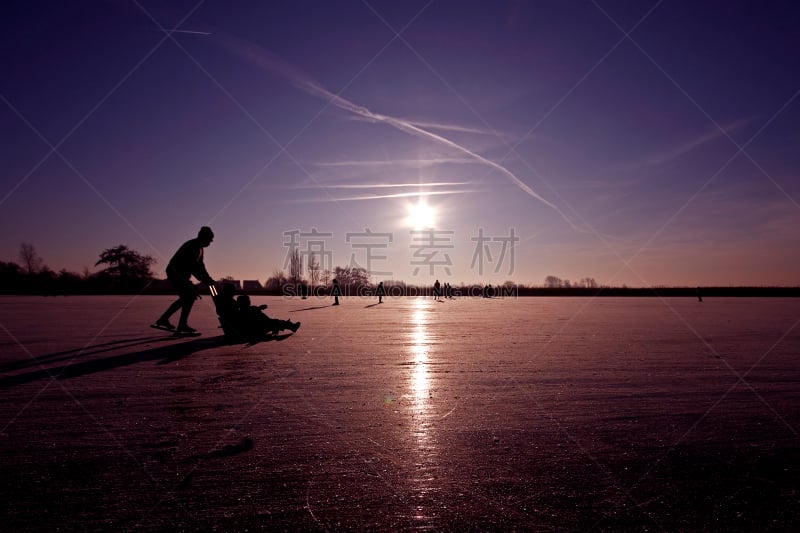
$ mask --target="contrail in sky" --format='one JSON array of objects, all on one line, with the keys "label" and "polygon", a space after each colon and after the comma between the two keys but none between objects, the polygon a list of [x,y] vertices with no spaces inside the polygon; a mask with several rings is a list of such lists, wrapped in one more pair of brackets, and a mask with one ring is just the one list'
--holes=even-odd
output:
[{"label": "contrail in sky", "polygon": [[423,158],[411,159],[383,160],[347,160],[327,162],[319,162],[313,164],[322,167],[379,167],[396,166],[417,168],[445,164],[451,163],[458,164],[473,163],[473,159],[464,157],[465,158],[445,158],[421,159]]},{"label": "contrail in sky", "polygon": [[[384,183],[362,184],[352,184],[348,183],[332,184],[327,183],[323,186],[327,189],[374,189],[397,188],[419,188],[453,186],[471,185],[471,182],[427,182],[425,183],[396,183],[390,184]],[[320,186],[315,184],[313,185],[302,185],[296,186],[293,188],[317,188]]]},{"label": "contrail in sky", "polygon": [[651,167],[668,163],[710,142],[720,138],[729,137],[731,132],[738,130],[752,121],[750,118],[746,118],[722,125],[698,137],[692,139],[678,146],[674,147],[669,150],[649,155],[643,158],[626,163],[613,168],[616,170],[633,170],[645,167]]},{"label": "contrail in sky", "polygon": [[563,213],[559,207],[542,197],[510,171],[501,165],[478,154],[446,138],[394,117],[373,112],[365,107],[358,105],[331,92],[312,81],[292,79],[296,86],[309,94],[327,99],[334,105],[339,108],[372,120],[390,125],[400,130],[418,137],[424,138],[461,152],[477,161],[497,170],[509,178],[516,186],[529,195],[555,210],[570,226],[578,231],[584,231],[578,227]]},{"label": "contrail in sky", "polygon": [[[491,131],[487,129],[482,129],[474,127],[462,126],[454,124],[428,122],[411,119],[401,119],[403,121],[421,128],[446,131],[459,133],[463,133],[490,136],[495,137],[499,136],[497,132]],[[366,121],[368,120],[360,117],[353,117],[353,120],[360,121]],[[511,138],[507,134],[506,137]]]},{"label": "contrail in sky", "polygon": [[559,207],[542,197],[504,166],[484,157],[453,141],[400,118],[374,112],[331,92],[309,77],[306,73],[287,63],[260,47],[231,36],[220,37],[220,44],[234,53],[274,74],[287,80],[294,86],[310,95],[327,101],[336,107],[368,120],[386,124],[417,137],[429,140],[462,153],[476,161],[500,172],[525,193],[553,209],[575,230],[581,232],[586,232],[574,224]]},{"label": "contrail in sky", "polygon": [[[335,198],[336,201],[355,201],[400,198],[426,198],[430,196],[445,195],[453,195],[477,192],[476,190],[470,190],[461,189],[457,190],[430,191],[418,192],[408,192],[385,194],[381,194],[341,197]],[[313,199],[304,198],[296,200],[287,200],[286,203],[308,203],[329,202],[330,198],[319,198]]]},{"label": "contrail in sky", "polygon": [[[212,33],[208,32],[192,30],[184,30],[178,29],[166,30],[165,28],[164,32],[169,34],[176,33],[188,34],[197,35],[213,35]],[[161,30],[153,30],[156,31],[163,31]]]}]

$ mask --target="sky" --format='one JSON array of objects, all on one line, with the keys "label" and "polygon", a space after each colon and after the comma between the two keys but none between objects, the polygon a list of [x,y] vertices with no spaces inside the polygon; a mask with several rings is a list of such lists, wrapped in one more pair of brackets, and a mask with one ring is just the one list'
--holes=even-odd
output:
[{"label": "sky", "polygon": [[171,254],[205,224],[213,228],[216,240],[206,251],[206,266],[214,278],[265,279],[288,266],[288,253],[296,246],[304,260],[313,255],[323,268],[353,265],[369,268],[375,281],[517,283],[541,285],[548,274],[575,281],[588,277],[611,286],[798,285],[800,255],[800,6],[795,2],[561,0],[261,2],[111,0],[78,2],[4,2],[0,23],[0,261],[19,261],[20,242],[31,243],[51,270],[92,271],[101,251],[122,243],[157,260],[152,270],[160,278]]}]

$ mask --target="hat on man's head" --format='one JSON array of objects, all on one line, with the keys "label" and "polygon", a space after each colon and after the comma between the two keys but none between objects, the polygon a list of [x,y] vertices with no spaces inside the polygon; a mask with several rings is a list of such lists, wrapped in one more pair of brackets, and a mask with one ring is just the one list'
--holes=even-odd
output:
[{"label": "hat on man's head", "polygon": [[210,227],[206,226],[202,226],[204,227],[201,227],[198,233],[198,238],[213,238],[214,234]]}]

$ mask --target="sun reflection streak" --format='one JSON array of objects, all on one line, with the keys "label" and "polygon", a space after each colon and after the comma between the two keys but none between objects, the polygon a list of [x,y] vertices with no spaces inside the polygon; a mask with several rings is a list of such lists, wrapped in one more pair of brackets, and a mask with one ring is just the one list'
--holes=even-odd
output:
[{"label": "sun reflection streak", "polygon": [[413,323],[411,350],[413,358],[413,371],[411,384],[414,396],[415,411],[417,415],[423,415],[427,410],[427,403],[429,392],[428,352],[430,343],[428,336],[427,306],[425,300],[419,300],[414,303],[415,307],[412,316],[412,325]]},{"label": "sun reflection streak", "polygon": [[415,505],[413,509],[413,516],[421,521],[425,521],[431,518],[430,498],[438,489],[438,473],[440,469],[434,429],[430,360],[432,346],[436,343],[430,327],[430,302],[422,298],[414,301],[411,311],[409,335],[410,339],[409,348],[411,359],[410,388],[412,395],[412,429],[417,449],[417,460],[414,471],[413,481],[415,488]]}]

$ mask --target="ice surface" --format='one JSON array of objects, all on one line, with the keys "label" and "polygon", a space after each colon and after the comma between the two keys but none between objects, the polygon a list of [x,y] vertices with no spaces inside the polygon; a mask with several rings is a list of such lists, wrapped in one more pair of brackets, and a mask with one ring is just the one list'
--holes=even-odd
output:
[{"label": "ice surface", "polygon": [[773,299],[543,298],[461,299],[438,302],[429,298],[343,299],[337,308],[326,298],[253,297],[271,317],[303,322],[297,333],[253,345],[224,345],[210,298],[197,302],[189,323],[204,334],[199,338],[177,339],[148,327],[172,299],[165,297],[100,296],[96,297],[0,297],[0,501],[5,502],[3,529],[162,530],[429,530],[796,529],[800,524],[800,327],[800,299]]}]

